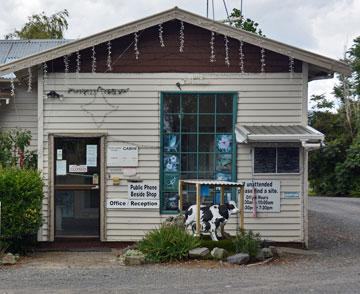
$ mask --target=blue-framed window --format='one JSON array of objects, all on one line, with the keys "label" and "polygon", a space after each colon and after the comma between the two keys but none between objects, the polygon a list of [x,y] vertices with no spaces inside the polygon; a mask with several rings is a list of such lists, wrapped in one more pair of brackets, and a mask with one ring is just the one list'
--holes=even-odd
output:
[{"label": "blue-framed window", "polygon": [[[218,93],[166,92],[161,94],[161,159],[160,168],[161,178],[160,183],[161,201],[161,212],[166,213],[177,212],[178,206],[178,179],[214,179],[232,181],[236,181],[236,147],[234,129],[236,123],[237,105],[237,95],[233,93]],[[185,188],[184,209],[195,202],[195,191]]]}]

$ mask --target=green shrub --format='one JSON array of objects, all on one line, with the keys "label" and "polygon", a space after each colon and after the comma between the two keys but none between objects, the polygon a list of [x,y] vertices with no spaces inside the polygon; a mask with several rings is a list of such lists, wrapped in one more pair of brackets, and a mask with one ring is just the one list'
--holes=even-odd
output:
[{"label": "green shrub", "polygon": [[20,252],[32,241],[36,241],[36,234],[42,222],[41,214],[41,210],[43,195],[43,182],[38,172],[34,170],[21,169],[15,168],[0,168],[0,200],[2,208],[1,221],[1,240],[9,245],[10,250]]},{"label": "green shrub", "polygon": [[210,251],[214,248],[216,247],[225,249],[226,250],[230,253],[234,253],[236,252],[234,243],[232,239],[227,239],[216,241],[210,240],[212,239],[206,238],[209,236],[203,236],[202,235],[200,243],[201,242],[200,246],[208,248]]},{"label": "green shrub", "polygon": [[237,234],[233,241],[235,248],[236,253],[248,253],[251,259],[255,258],[260,248],[261,242],[260,233],[254,234],[251,230],[247,232],[246,231],[242,231]]},{"label": "green shrub", "polygon": [[146,234],[143,240],[138,243],[138,249],[143,252],[147,260],[154,262],[163,262],[179,260],[186,259],[188,255],[188,251],[194,248],[199,246],[200,242],[199,239],[189,234],[185,229],[175,225],[167,225],[165,226],[160,226],[160,228],[153,230]]}]

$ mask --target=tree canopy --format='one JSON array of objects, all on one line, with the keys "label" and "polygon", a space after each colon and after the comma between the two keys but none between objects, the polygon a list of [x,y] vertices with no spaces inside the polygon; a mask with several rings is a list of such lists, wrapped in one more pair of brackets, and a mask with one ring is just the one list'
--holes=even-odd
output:
[{"label": "tree canopy", "polygon": [[241,10],[234,8],[231,14],[230,15],[230,19],[233,20],[231,24],[237,28],[245,30],[259,35],[265,37],[265,36],[260,28],[258,23],[254,21],[249,18],[245,18],[242,14]]},{"label": "tree canopy", "polygon": [[334,93],[337,103],[330,101],[324,95],[314,96],[311,99],[316,103],[315,108],[309,115],[309,123],[315,128],[322,132],[326,135],[325,143],[325,147],[319,150],[310,153],[309,172],[309,178],[312,189],[318,194],[327,195],[349,195],[360,196],[360,36],[354,40],[352,47],[347,51],[344,60],[352,67],[352,73],[350,77],[339,76],[339,82],[334,88]]},{"label": "tree canopy", "polygon": [[28,20],[20,30],[16,30],[12,33],[5,36],[6,39],[64,39],[64,33],[68,28],[68,23],[67,19],[69,15],[68,11],[65,9],[52,15],[48,16],[43,12],[39,14],[35,14],[29,17],[28,16]]}]

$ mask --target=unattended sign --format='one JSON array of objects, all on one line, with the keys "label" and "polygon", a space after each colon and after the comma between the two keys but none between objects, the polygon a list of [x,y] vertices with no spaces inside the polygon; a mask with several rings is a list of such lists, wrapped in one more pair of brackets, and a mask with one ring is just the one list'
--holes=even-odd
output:
[{"label": "unattended sign", "polygon": [[252,181],[246,181],[245,183],[244,208],[245,212],[253,212],[253,202],[254,188],[255,190],[257,204],[256,208],[257,212],[280,212],[280,181],[276,180],[256,180]]}]

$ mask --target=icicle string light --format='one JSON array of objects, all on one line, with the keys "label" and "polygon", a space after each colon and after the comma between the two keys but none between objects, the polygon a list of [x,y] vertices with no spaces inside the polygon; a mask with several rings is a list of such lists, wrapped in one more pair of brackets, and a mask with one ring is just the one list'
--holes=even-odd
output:
[{"label": "icicle string light", "polygon": [[163,37],[163,28],[162,24],[159,24],[159,39],[160,45],[161,47],[165,47],[165,45]]},{"label": "icicle string light", "polygon": [[179,51],[180,52],[182,53],[184,50],[184,44],[185,40],[184,31],[184,25],[183,21],[181,21],[180,30],[179,38],[180,42]]},{"label": "icicle string light", "polygon": [[96,55],[95,46],[93,46],[92,49],[92,72],[93,74],[96,73]]},{"label": "icicle string light", "polygon": [[140,53],[138,47],[138,34],[136,31],[134,34],[134,47],[135,57],[137,61],[139,59],[139,55]]},{"label": "icicle string light", "polygon": [[81,68],[81,56],[79,51],[77,51],[76,54],[76,70],[75,68],[76,76],[78,79],[79,75]]},{"label": "icicle string light", "polygon": [[213,32],[211,32],[210,47],[210,63],[214,63],[216,61],[215,50],[214,45],[215,47],[215,33]]},{"label": "icicle string light", "polygon": [[290,56],[289,57],[289,68],[290,76],[292,79],[294,72],[294,58]]},{"label": "icicle string light", "polygon": [[65,77],[69,72],[69,57],[70,56],[66,55],[63,57],[64,61],[64,69]]},{"label": "icicle string light", "polygon": [[111,62],[112,64],[112,59],[111,54],[112,54],[111,50],[112,48],[111,41],[108,41],[107,46],[107,69],[108,71],[112,71],[112,67]]},{"label": "icicle string light", "polygon": [[228,67],[230,66],[229,51],[229,47],[228,45],[229,41],[227,37],[228,36],[224,36],[225,50],[225,63]]},{"label": "icicle string light", "polygon": [[15,95],[15,86],[13,77],[10,81],[10,93],[11,97],[14,97]]},{"label": "icicle string light", "polygon": [[28,87],[27,92],[29,92],[29,94],[32,90],[32,72],[30,66],[28,69]]},{"label": "icicle string light", "polygon": [[244,70],[244,64],[245,58],[243,50],[243,46],[244,44],[242,40],[241,39],[239,48],[239,52],[240,64],[239,62],[241,73],[242,73],[246,72]]},{"label": "icicle string light", "polygon": [[47,79],[48,67],[46,62],[44,62],[42,66],[43,68],[43,78],[44,80]]},{"label": "icicle string light", "polygon": [[264,73],[265,71],[265,65],[266,67],[265,60],[265,49],[263,48],[261,48],[261,60],[260,58],[261,66],[261,73]]}]

